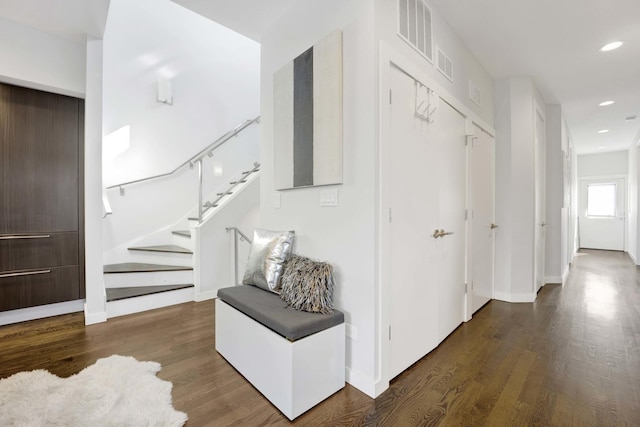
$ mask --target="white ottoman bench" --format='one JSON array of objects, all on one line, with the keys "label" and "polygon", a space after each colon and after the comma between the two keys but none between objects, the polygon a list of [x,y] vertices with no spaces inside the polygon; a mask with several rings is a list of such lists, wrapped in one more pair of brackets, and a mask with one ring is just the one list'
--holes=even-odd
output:
[{"label": "white ottoman bench", "polygon": [[215,348],[221,355],[291,421],[295,418],[345,386],[345,335],[344,314],[338,311],[328,315],[303,312],[291,308],[275,294],[249,284],[220,289],[215,304]]}]

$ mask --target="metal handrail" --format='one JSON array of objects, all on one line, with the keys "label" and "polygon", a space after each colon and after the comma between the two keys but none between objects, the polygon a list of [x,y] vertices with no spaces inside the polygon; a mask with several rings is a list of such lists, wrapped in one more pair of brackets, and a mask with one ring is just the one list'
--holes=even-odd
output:
[{"label": "metal handrail", "polygon": [[235,227],[226,227],[226,229],[225,229],[227,232],[234,231],[234,232],[239,234],[241,238],[245,240],[250,243],[252,243],[252,240],[245,235],[239,228]]},{"label": "metal handrail", "polygon": [[240,236],[240,239],[252,243],[252,240],[247,237],[239,228],[235,227],[226,227],[226,233],[233,231],[234,235],[234,286],[239,285],[238,276],[238,236]]},{"label": "metal handrail", "polygon": [[229,194],[232,194],[232,190],[233,190],[239,185],[244,182],[247,177],[260,169],[260,162],[254,162],[254,167],[250,170],[242,173],[241,178],[234,182],[232,184],[227,190],[222,193],[212,202],[206,202],[202,207],[202,212],[203,214],[211,208],[216,207],[218,203],[225,197]]},{"label": "metal handrail", "polygon": [[260,116],[255,117],[257,118],[247,120],[226,133],[204,149],[199,152],[188,160],[169,172],[135,180],[113,185],[106,187],[107,191],[114,188],[120,188],[121,195],[124,195],[124,186],[130,185],[164,177],[171,175],[187,165],[193,168],[194,164],[201,161],[205,156],[211,157],[214,150],[218,148],[232,138],[236,136],[246,128],[255,123],[260,123]]}]

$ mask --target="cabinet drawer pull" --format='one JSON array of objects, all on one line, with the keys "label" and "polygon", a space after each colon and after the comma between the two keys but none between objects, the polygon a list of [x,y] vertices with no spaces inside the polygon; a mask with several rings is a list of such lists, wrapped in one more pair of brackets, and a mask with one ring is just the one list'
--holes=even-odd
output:
[{"label": "cabinet drawer pull", "polygon": [[49,238],[52,236],[48,235],[2,235],[1,237],[0,235],[0,240],[8,240],[27,239],[36,239]]},{"label": "cabinet drawer pull", "polygon": [[39,270],[23,272],[17,272],[0,274],[0,278],[4,278],[20,276],[25,276],[50,273],[52,271],[47,269],[48,270]]}]

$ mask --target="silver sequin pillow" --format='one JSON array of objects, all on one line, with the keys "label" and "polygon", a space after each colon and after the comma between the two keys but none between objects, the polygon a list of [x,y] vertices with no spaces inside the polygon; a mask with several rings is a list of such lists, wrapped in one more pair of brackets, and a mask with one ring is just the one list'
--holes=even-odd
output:
[{"label": "silver sequin pillow", "polygon": [[242,282],[243,285],[253,285],[275,293],[280,293],[280,279],[283,269],[283,265],[291,253],[295,235],[295,231],[273,231],[261,229],[255,229],[254,236],[249,255]]}]

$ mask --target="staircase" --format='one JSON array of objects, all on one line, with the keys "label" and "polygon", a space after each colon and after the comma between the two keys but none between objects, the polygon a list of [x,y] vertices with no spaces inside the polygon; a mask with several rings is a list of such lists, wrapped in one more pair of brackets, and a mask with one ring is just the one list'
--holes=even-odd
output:
[{"label": "staircase", "polygon": [[[256,161],[250,170],[243,172],[229,183],[224,191],[213,194],[210,201],[202,200],[202,182],[200,182],[199,206],[171,227],[139,240],[133,245],[127,248],[127,262],[123,262],[104,265],[104,276],[107,318],[139,312],[196,300],[198,291],[196,280],[197,275],[195,235],[197,229],[212,218],[259,176],[260,164]],[[195,158],[185,164],[197,164],[201,177],[202,158]],[[217,147],[204,149],[198,156],[211,155],[211,151]],[[236,128],[225,136],[223,142],[240,131]],[[141,181],[111,186],[120,188],[120,194],[124,195],[123,186]],[[220,145],[219,140],[214,143]],[[225,246],[222,250],[228,250]]]}]

